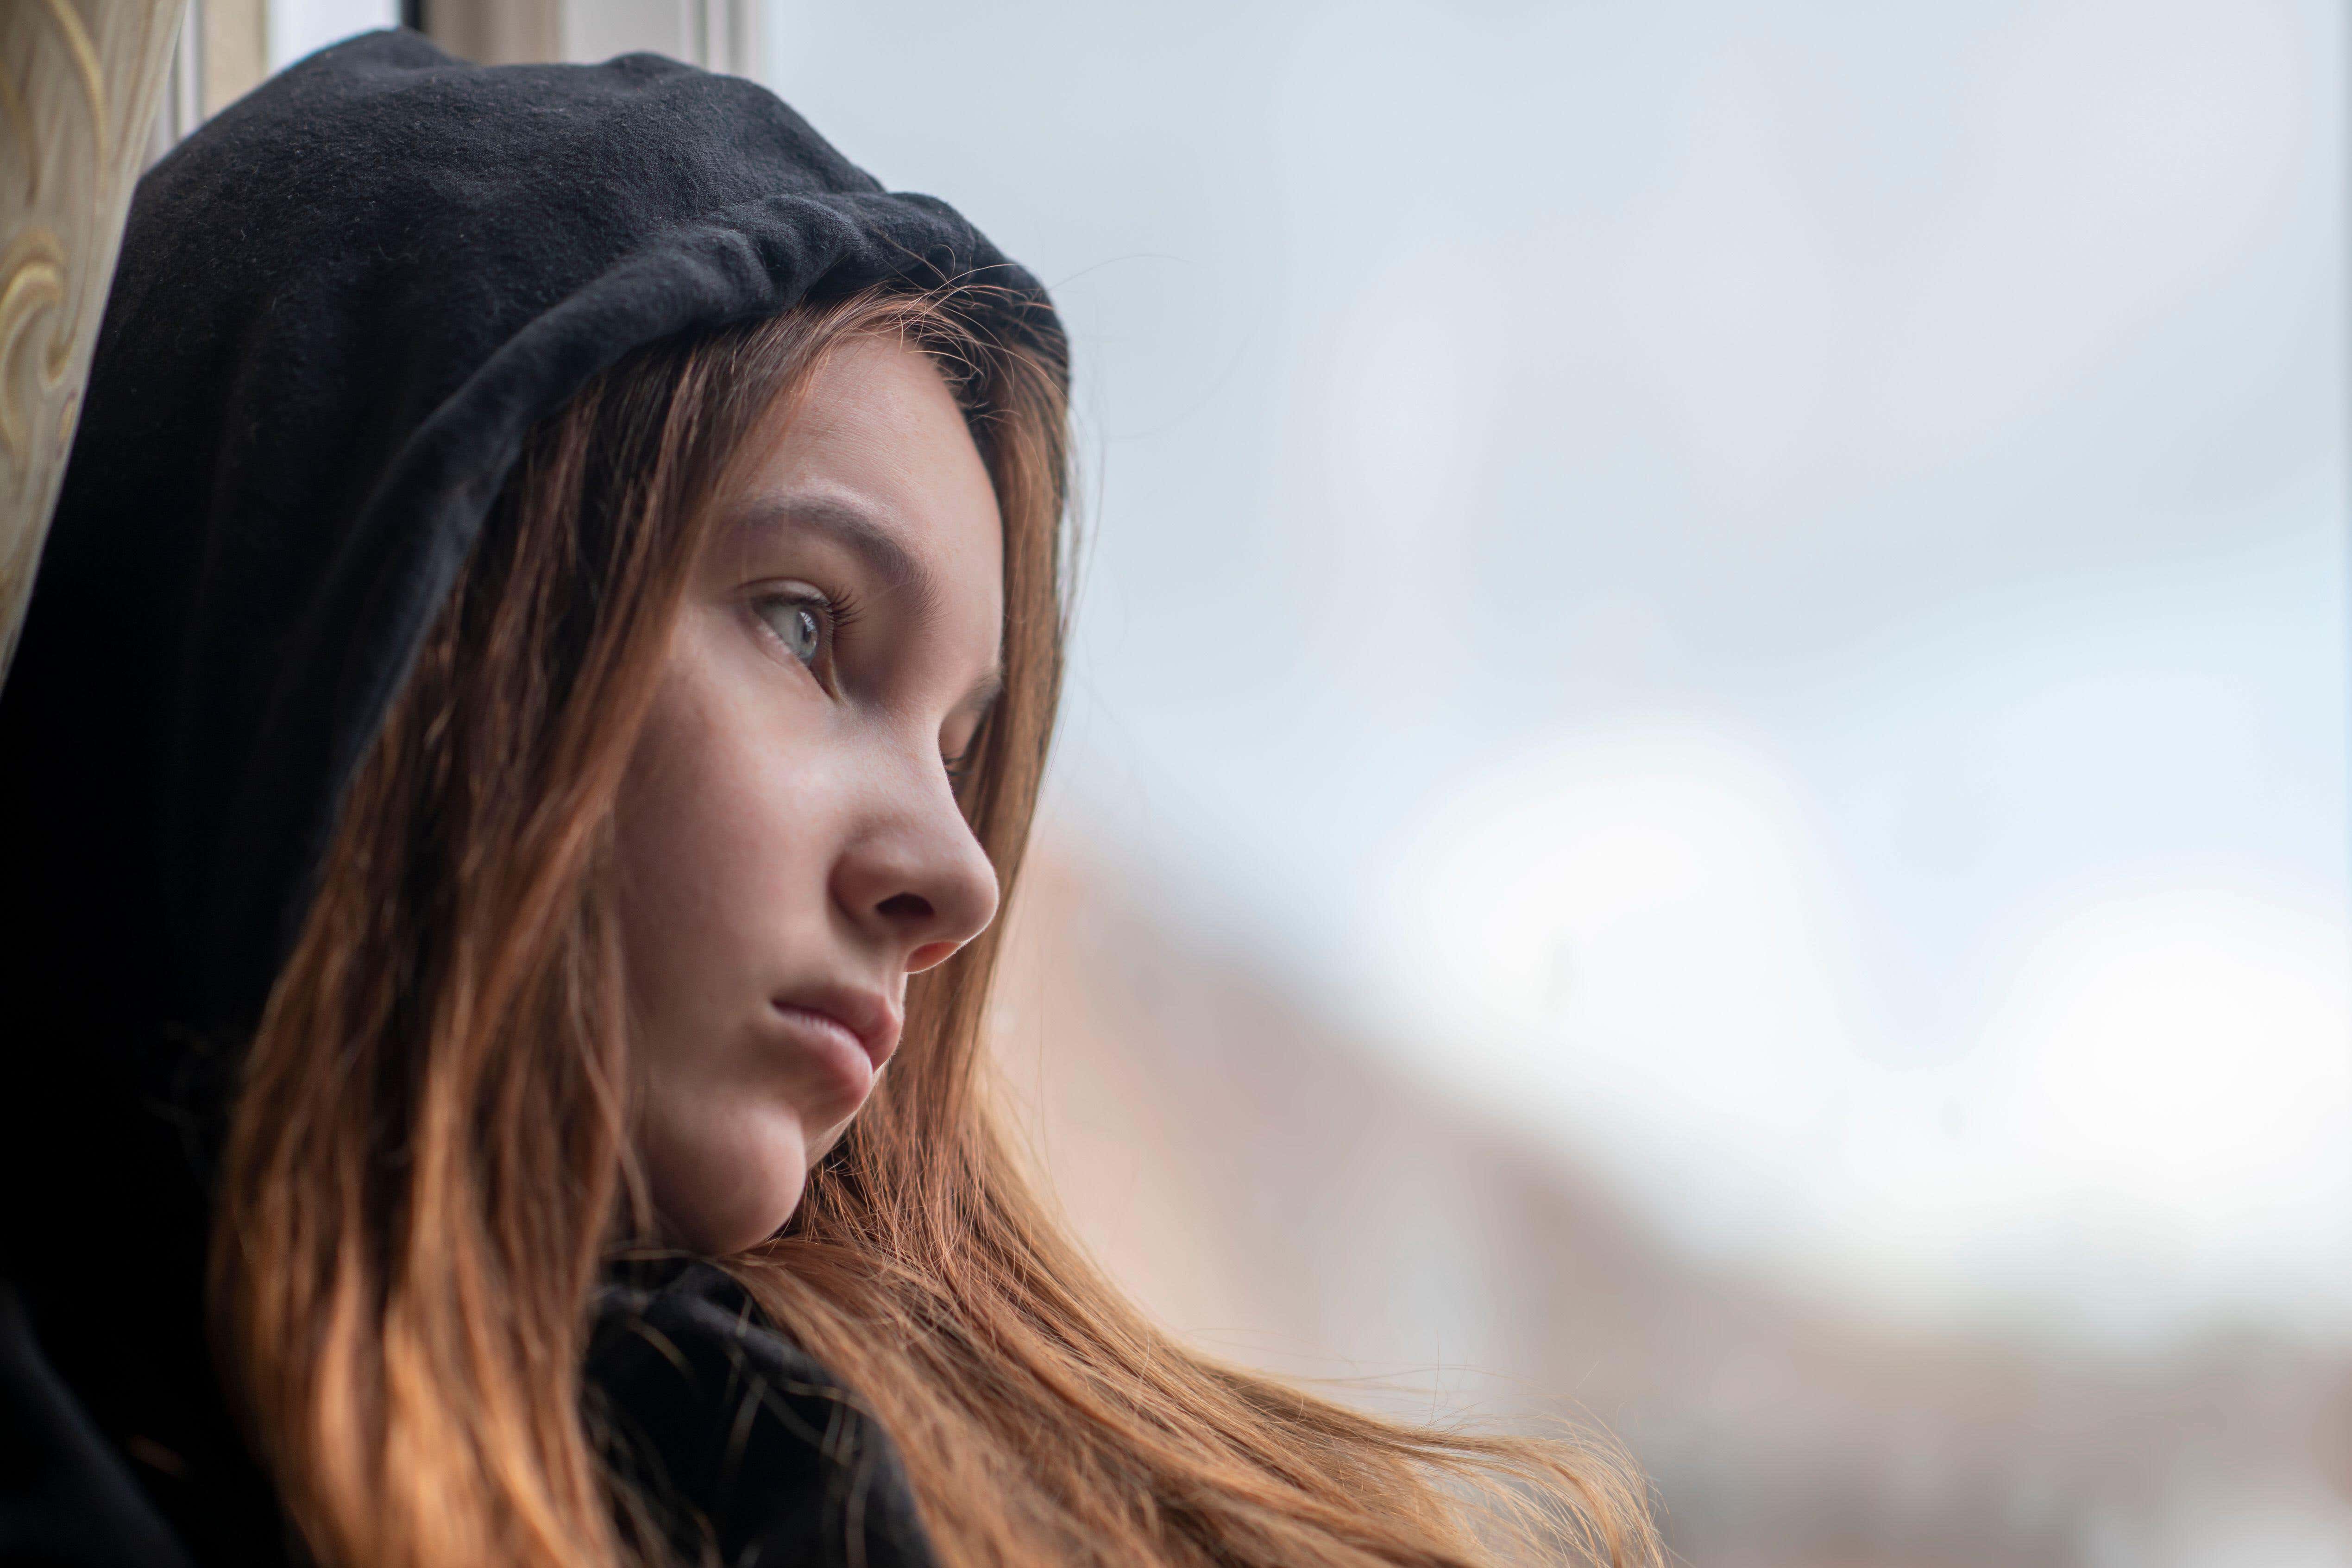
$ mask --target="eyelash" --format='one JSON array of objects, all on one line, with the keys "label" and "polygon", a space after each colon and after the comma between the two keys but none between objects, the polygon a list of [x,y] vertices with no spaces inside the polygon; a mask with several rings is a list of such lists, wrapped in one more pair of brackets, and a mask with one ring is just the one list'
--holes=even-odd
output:
[{"label": "eyelash", "polygon": [[[752,608],[766,631],[783,647],[787,657],[809,670],[829,692],[839,695],[834,670],[835,650],[840,637],[862,614],[859,603],[853,595],[829,593],[811,584],[804,591],[762,594],[752,601]],[[819,620],[819,646],[813,658],[803,660],[766,613],[774,605],[814,612]]]},{"label": "eyelash", "polygon": [[[810,584],[805,592],[763,594],[752,600],[752,608],[766,632],[782,647],[787,657],[809,670],[829,692],[839,695],[834,669],[835,651],[840,636],[857,621],[862,612],[861,603],[851,595],[829,593]],[[820,617],[820,646],[814,659],[802,660],[764,613],[772,606],[780,605],[815,612]],[[985,726],[958,755],[940,759],[952,789],[960,794],[975,773]]]}]

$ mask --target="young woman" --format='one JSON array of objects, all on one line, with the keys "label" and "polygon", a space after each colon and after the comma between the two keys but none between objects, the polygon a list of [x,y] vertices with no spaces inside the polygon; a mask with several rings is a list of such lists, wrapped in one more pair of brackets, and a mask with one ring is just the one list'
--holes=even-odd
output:
[{"label": "young woman", "polygon": [[134,207],[58,517],[0,718],[11,1030],[6,1290],[0,1292],[1,1555],[94,1563],[317,1563],[328,1568],[600,1568],[623,1564],[1454,1564],[1508,1558],[1651,1560],[1639,1489],[1596,1452],[1393,1426],[1195,1354],[1149,1326],[1054,1228],[995,1131],[980,1037],[996,913],[1020,863],[1056,700],[1066,449],[1065,342],[1042,289],[937,201],[884,193],[760,89],[643,56],[593,68],[474,68],[393,33],[315,56],[219,118],[150,174]]}]

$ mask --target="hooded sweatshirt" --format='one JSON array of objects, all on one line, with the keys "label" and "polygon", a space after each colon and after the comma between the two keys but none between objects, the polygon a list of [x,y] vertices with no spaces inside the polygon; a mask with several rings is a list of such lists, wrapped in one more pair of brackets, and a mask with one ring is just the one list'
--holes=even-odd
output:
[{"label": "hooded sweatshirt", "polygon": [[[882,283],[975,279],[1003,289],[1005,329],[1062,363],[1064,340],[1044,289],[940,201],[886,192],[761,87],[640,53],[600,66],[471,67],[408,32],[362,36],[303,60],[219,115],[148,173],[133,202],[69,464],[16,661],[0,696],[0,1563],[268,1564],[289,1555],[282,1515],[232,1415],[206,1342],[202,1280],[226,1085],[305,914],[339,805],[530,429],[596,373],[640,346]],[[725,1562],[918,1563],[929,1560],[901,1474],[878,1435],[856,1476],[836,1474],[842,1390],[700,1265],[606,1292],[588,1374],[646,1472],[702,1515]]]}]

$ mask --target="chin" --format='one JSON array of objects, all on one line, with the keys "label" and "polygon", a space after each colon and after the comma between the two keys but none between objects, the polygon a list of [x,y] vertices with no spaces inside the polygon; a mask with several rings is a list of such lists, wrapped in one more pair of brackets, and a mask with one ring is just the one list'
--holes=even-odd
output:
[{"label": "chin", "polygon": [[789,1136],[763,1136],[748,1148],[738,1142],[724,1146],[672,1138],[648,1137],[640,1150],[655,1205],[667,1242],[703,1257],[721,1257],[755,1247],[786,1226],[800,1204],[810,1163],[807,1142],[795,1126]]}]

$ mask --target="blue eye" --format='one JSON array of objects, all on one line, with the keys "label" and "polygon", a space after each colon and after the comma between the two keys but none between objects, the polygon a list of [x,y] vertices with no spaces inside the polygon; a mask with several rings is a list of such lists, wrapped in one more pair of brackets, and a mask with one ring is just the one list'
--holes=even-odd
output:
[{"label": "blue eye", "polygon": [[793,653],[805,663],[814,664],[822,648],[822,628],[814,611],[803,605],[789,606],[776,623],[780,636]]},{"label": "blue eye", "polygon": [[822,600],[798,596],[775,596],[761,600],[757,611],[787,650],[806,666],[815,668],[826,652],[828,625],[834,618],[830,606]]}]

